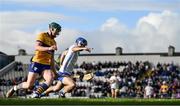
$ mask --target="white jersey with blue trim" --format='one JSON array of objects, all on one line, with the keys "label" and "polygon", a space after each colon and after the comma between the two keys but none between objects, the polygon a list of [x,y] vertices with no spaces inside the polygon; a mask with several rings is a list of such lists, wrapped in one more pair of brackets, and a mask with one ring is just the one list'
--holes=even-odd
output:
[{"label": "white jersey with blue trim", "polygon": [[74,66],[78,58],[79,52],[73,52],[72,48],[73,48],[77,45],[71,45],[73,46],[69,46],[71,47],[69,48],[67,53],[60,68],[59,71],[59,72],[64,73],[68,73],[66,72],[71,73],[72,73]]}]

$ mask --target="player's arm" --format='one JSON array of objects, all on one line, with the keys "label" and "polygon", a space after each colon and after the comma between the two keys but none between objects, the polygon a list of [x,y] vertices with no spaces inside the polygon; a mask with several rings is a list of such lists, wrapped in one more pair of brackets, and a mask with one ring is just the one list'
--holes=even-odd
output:
[{"label": "player's arm", "polygon": [[52,45],[49,47],[46,46],[45,48],[44,43],[46,40],[46,36],[42,33],[43,34],[39,34],[36,39],[35,48],[35,50],[40,51],[48,51],[57,50],[57,46],[56,43],[53,45]]},{"label": "player's arm", "polygon": [[72,48],[73,53],[74,52],[81,51],[86,51],[91,52],[92,48],[84,47],[83,47],[76,46]]},{"label": "player's arm", "polygon": [[53,54],[51,58],[51,65],[50,63],[51,67],[51,70],[53,74],[53,77],[56,78],[57,77],[57,73],[55,67],[55,66],[54,53]]},{"label": "player's arm", "polygon": [[115,80],[110,80],[111,85],[113,83],[115,83]]},{"label": "player's arm", "polygon": [[36,41],[35,48],[35,50],[42,51],[46,51],[57,50],[57,46],[55,45],[49,46],[51,47],[46,47],[42,46],[42,43],[38,41]]},{"label": "player's arm", "polygon": [[145,86],[144,91],[144,96],[146,96],[146,90],[147,88]]},{"label": "player's arm", "polygon": [[162,85],[159,90],[159,93],[161,93],[163,88],[162,89]]},{"label": "player's arm", "polygon": [[60,66],[61,66],[67,53],[68,51],[67,50],[63,52],[60,57]]}]

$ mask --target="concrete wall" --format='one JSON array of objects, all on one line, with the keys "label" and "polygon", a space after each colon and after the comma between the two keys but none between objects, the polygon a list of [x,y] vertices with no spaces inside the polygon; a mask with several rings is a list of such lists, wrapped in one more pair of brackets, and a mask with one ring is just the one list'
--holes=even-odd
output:
[{"label": "concrete wall", "polygon": [[136,55],[132,56],[81,56],[78,61],[78,64],[80,64],[84,61],[88,62],[92,62],[95,61],[95,62],[99,61],[103,62],[108,61],[130,61],[134,63],[137,61],[148,61],[153,63],[156,64],[159,62],[162,63],[169,63],[174,62],[176,64],[180,64],[180,56],[178,57],[166,57],[168,56],[164,57],[165,56],[161,57],[163,56],[153,55],[143,55],[141,56]]},{"label": "concrete wall", "polygon": [[[130,61],[134,63],[137,61],[148,61],[153,63],[156,64],[159,62],[162,63],[169,63],[174,62],[176,64],[180,64],[180,56],[168,56],[152,55],[126,55],[128,56],[123,55],[117,56],[116,55],[108,56],[110,55],[106,56],[94,56],[88,55],[90,56],[79,56],[77,63],[80,64],[84,61],[87,62],[91,62],[95,61],[96,62],[101,61],[99,62],[112,61]],[[31,60],[32,55],[27,55],[29,56],[15,56],[15,61],[20,61],[25,64],[29,64],[30,62],[30,58]],[[55,55],[55,59],[57,59],[58,55]]]}]

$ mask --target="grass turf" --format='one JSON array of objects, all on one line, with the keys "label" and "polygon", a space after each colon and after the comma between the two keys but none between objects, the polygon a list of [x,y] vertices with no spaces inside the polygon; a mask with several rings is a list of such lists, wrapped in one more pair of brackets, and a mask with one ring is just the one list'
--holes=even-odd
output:
[{"label": "grass turf", "polygon": [[180,99],[125,99],[117,98],[119,99],[108,98],[90,99],[69,99],[65,98],[65,99],[60,98],[56,99],[28,99],[13,98],[9,99],[0,99],[0,105],[180,105]]}]

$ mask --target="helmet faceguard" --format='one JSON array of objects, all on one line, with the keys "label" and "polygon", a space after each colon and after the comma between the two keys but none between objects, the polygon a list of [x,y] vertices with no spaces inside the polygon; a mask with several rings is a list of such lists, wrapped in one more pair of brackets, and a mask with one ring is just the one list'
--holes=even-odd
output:
[{"label": "helmet faceguard", "polygon": [[87,40],[81,37],[80,37],[76,39],[76,44],[80,46],[84,46],[83,47],[87,46]]}]

